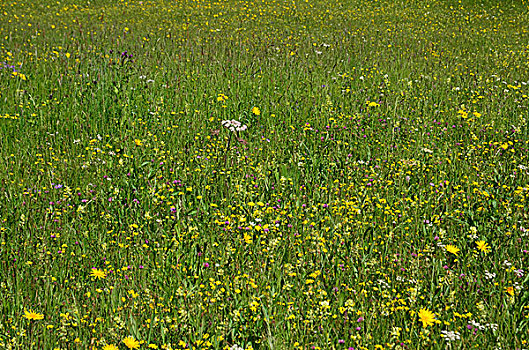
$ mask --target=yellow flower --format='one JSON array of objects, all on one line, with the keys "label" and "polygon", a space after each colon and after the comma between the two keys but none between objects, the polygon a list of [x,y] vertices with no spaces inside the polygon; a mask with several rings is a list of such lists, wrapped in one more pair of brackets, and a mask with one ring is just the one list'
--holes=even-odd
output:
[{"label": "yellow flower", "polygon": [[104,350],[118,350],[118,347],[112,344],[108,344],[110,345],[106,345],[101,349]]},{"label": "yellow flower", "polygon": [[261,113],[260,109],[257,107],[253,107],[252,109],[252,113],[256,115],[257,116],[259,116]]},{"label": "yellow flower", "polygon": [[491,251],[491,246],[487,243],[484,241],[478,241],[476,242],[477,246],[478,250],[479,250],[485,253],[486,254]]},{"label": "yellow flower", "polygon": [[219,102],[223,102],[227,100],[229,98],[226,95],[222,94],[218,94],[217,101]]},{"label": "yellow flower", "polygon": [[137,146],[142,146],[143,144],[141,140],[137,139],[134,140],[134,141]]},{"label": "yellow flower", "polygon": [[140,347],[140,343],[132,337],[128,337],[124,339],[123,342],[127,348],[132,349],[137,349]]},{"label": "yellow flower", "polygon": [[447,252],[448,250],[448,252],[453,254],[456,255],[459,253],[460,249],[455,246],[451,245],[446,245],[445,248]]},{"label": "yellow flower", "polygon": [[368,106],[371,107],[375,107],[379,106],[379,104],[375,102],[368,102]]},{"label": "yellow flower", "polygon": [[430,326],[434,324],[435,316],[435,314],[430,311],[425,309],[421,309],[418,314],[419,318],[419,320],[423,323],[423,327],[425,327]]},{"label": "yellow flower", "polygon": [[24,317],[28,319],[29,320],[42,320],[44,317],[44,315],[33,311],[30,309],[28,312],[25,308],[24,313]]},{"label": "yellow flower", "polygon": [[99,279],[103,278],[103,280],[106,276],[105,272],[102,270],[100,270],[95,268],[91,270],[90,275],[91,277],[95,277],[95,278]]},{"label": "yellow flower", "polygon": [[244,232],[244,240],[246,244],[251,244],[252,242],[252,236],[247,234],[248,233]]},{"label": "yellow flower", "polygon": [[506,293],[507,293],[512,296],[514,296],[515,292],[514,293],[514,289],[511,285],[510,287],[506,287],[505,289]]}]

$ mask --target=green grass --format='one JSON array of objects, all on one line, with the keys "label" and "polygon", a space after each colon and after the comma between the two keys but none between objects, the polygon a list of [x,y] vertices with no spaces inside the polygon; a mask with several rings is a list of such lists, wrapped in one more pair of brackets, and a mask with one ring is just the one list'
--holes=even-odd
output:
[{"label": "green grass", "polygon": [[[142,349],[468,349],[521,349],[529,347],[528,213],[529,83],[529,3],[482,1],[235,1],[3,1],[0,7],[0,349],[127,349],[124,338],[133,337]],[[238,120],[248,129],[234,133],[220,123],[225,120]],[[434,314],[432,322],[420,322],[425,310]],[[30,310],[44,318],[31,320]]]}]

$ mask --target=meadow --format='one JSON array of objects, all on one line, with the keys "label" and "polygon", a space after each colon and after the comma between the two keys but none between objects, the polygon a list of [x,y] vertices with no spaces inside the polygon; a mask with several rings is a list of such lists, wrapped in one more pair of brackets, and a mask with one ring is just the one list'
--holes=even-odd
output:
[{"label": "meadow", "polygon": [[0,349],[307,349],[529,349],[528,203],[529,193],[529,1],[414,0],[188,0],[74,1],[0,0]]}]

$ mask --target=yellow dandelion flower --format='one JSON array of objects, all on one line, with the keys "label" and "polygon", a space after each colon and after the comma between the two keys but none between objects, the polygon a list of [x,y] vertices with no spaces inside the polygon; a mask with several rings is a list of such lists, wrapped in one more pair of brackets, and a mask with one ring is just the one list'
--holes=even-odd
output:
[{"label": "yellow dandelion flower", "polygon": [[478,250],[485,253],[486,254],[490,252],[491,250],[491,246],[487,243],[484,241],[477,241],[476,243]]},{"label": "yellow dandelion flower", "polygon": [[419,320],[423,323],[423,327],[425,328],[434,324],[435,319],[435,315],[434,313],[430,311],[425,309],[421,309],[418,314],[419,318]]},{"label": "yellow dandelion flower", "polygon": [[100,270],[96,268],[95,268],[91,270],[90,275],[92,277],[94,277],[98,279],[104,279],[106,277],[106,273],[102,270]]},{"label": "yellow dandelion flower", "polygon": [[25,309],[24,312],[24,317],[29,320],[42,320],[44,317],[44,315],[33,311],[33,310],[30,309],[29,311]]},{"label": "yellow dandelion flower", "polygon": [[448,250],[448,252],[453,254],[457,256],[460,251],[460,249],[453,245],[446,245],[445,248],[447,252]]},{"label": "yellow dandelion flower", "polygon": [[132,337],[127,337],[122,341],[128,349],[137,349],[140,347],[140,343]]},{"label": "yellow dandelion flower", "polygon": [[118,347],[112,344],[107,344],[109,345],[105,345],[102,349],[103,350],[118,350]]},{"label": "yellow dandelion flower", "polygon": [[514,296],[515,292],[514,293],[514,289],[511,285],[510,287],[506,287],[505,290],[505,292],[512,296]]},{"label": "yellow dandelion flower", "polygon": [[261,113],[260,109],[257,107],[253,107],[252,109],[252,113],[257,116],[259,116]]}]

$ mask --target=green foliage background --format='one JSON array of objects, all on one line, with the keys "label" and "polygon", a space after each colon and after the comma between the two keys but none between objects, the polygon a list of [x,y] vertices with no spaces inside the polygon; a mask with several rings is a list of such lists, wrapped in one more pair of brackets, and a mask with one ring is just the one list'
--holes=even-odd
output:
[{"label": "green foliage background", "polygon": [[[527,1],[207,1],[0,1],[0,349],[100,349],[125,348],[124,337],[135,337],[142,348],[177,349],[325,349],[526,348],[528,339],[527,242],[528,144],[529,18]],[[233,133],[220,122],[234,119],[249,127]],[[420,322],[419,310],[432,311],[436,320]],[[41,321],[26,318],[24,310],[45,316]],[[460,250],[456,255],[446,250],[449,244]]]}]

